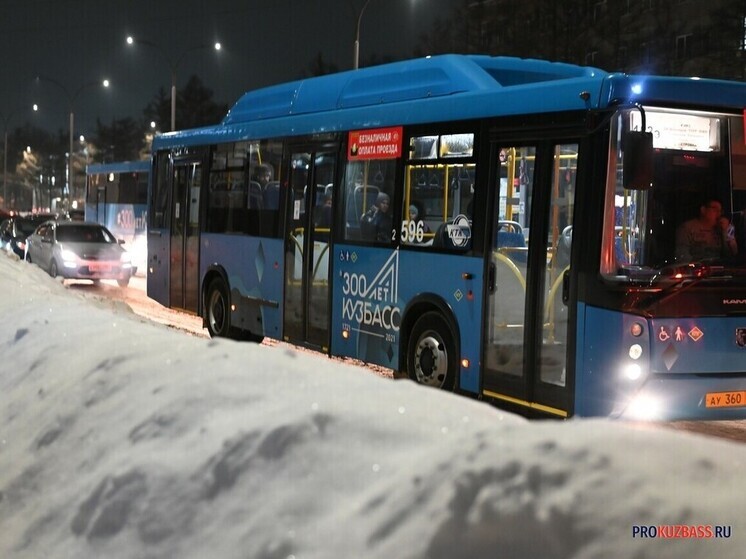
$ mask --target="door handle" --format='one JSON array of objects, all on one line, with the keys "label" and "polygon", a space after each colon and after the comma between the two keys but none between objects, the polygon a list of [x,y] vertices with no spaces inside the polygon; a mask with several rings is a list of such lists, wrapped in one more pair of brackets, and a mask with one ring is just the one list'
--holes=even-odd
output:
[{"label": "door handle", "polygon": [[563,273],[562,288],[562,303],[567,306],[570,296],[570,270],[568,269]]},{"label": "door handle", "polygon": [[495,291],[496,285],[496,267],[494,262],[490,262],[488,270],[488,276],[487,280],[488,288],[488,293],[493,294]]}]

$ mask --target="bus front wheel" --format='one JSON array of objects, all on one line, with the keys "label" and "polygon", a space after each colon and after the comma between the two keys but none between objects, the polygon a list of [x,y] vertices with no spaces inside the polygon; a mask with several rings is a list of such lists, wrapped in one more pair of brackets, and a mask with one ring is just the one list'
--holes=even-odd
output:
[{"label": "bus front wheel", "polygon": [[442,315],[436,312],[426,312],[414,324],[409,339],[407,355],[407,368],[410,378],[419,384],[449,390],[453,389],[457,372],[458,362],[453,332]]},{"label": "bus front wheel", "polygon": [[207,328],[211,337],[230,337],[230,310],[229,293],[225,283],[222,279],[218,278],[210,282],[207,294],[206,317]]}]

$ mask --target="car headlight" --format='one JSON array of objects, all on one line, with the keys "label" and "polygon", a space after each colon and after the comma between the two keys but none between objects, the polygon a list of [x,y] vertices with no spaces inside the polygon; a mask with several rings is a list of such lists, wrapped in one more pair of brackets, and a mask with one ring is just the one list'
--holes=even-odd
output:
[{"label": "car headlight", "polygon": [[64,248],[60,250],[60,255],[64,262],[74,262],[77,260],[77,256],[73,251]]}]

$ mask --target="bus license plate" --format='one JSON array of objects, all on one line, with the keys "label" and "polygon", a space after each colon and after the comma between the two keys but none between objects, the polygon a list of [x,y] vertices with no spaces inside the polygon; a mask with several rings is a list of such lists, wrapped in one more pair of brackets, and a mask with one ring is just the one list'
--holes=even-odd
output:
[{"label": "bus license plate", "polygon": [[706,393],[705,398],[705,406],[709,408],[735,407],[746,406],[746,391],[732,391],[728,392]]}]

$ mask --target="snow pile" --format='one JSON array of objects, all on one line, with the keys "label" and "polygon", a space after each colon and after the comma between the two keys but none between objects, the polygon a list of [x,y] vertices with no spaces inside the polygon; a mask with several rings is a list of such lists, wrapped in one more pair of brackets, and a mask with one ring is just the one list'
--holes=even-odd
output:
[{"label": "snow pile", "polygon": [[[314,355],[232,341],[197,339],[139,319],[128,308],[78,296],[34,267],[0,255],[0,558],[250,558],[254,559],[575,557],[742,558],[746,539],[743,481],[746,451],[742,445],[669,431],[646,430],[608,421],[529,422],[468,399],[386,379]],[[726,525],[730,539],[656,539],[633,537],[635,525]]]}]

